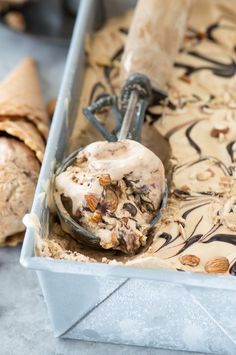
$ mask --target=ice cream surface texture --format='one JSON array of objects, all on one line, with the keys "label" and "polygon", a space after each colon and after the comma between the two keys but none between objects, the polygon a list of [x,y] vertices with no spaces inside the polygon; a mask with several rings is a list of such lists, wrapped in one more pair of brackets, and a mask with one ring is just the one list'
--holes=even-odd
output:
[{"label": "ice cream surface texture", "polygon": [[117,249],[129,254],[135,253],[141,246],[145,245],[148,231],[148,226],[160,205],[164,189],[164,168],[160,159],[151,151],[136,141],[130,140],[124,140],[112,143],[99,141],[91,144],[79,152],[74,163],[56,177],[56,187],[59,194],[72,201],[72,215],[77,222],[100,238],[102,247],[106,249],[112,248]]},{"label": "ice cream surface texture", "polygon": [[[142,143],[155,152],[161,158],[166,161],[168,148],[163,145],[166,139],[170,145],[169,169],[165,169],[169,177],[169,197],[167,205],[160,222],[156,225],[155,234],[151,244],[143,251],[132,257],[125,256],[116,251],[110,252],[93,251],[78,244],[62,231],[57,223],[53,224],[51,236],[40,248],[40,255],[81,261],[100,262],[150,268],[171,268],[177,270],[236,275],[236,69],[236,56],[235,52],[236,38],[235,22],[236,18],[236,2],[224,0],[197,0],[192,7],[182,49],[177,56],[171,79],[169,83],[168,100],[159,105],[149,107],[143,129]],[[121,85],[120,78],[120,58],[125,43],[130,21],[130,13],[123,17],[110,19],[87,43],[88,62],[77,122],[70,148],[74,150],[80,141],[84,145],[99,139],[98,135],[82,116],[82,108],[106,93],[119,93]],[[160,134],[155,138],[155,131]],[[100,118],[105,120],[105,114]]]}]

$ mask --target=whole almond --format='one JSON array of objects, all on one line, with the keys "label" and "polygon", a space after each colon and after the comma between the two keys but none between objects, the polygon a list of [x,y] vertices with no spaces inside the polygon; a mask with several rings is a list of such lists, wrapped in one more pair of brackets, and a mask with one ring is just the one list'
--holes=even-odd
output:
[{"label": "whole almond", "polygon": [[97,197],[94,194],[90,193],[91,194],[86,194],[85,197],[86,203],[88,208],[89,208],[91,212],[94,212],[95,211],[99,201]]},{"label": "whole almond", "polygon": [[226,273],[228,270],[229,266],[229,262],[227,258],[225,257],[219,257],[212,259],[208,261],[205,265],[205,271],[208,273]]},{"label": "whole almond", "polygon": [[214,176],[214,172],[210,169],[208,169],[206,170],[201,172],[197,174],[197,180],[202,181],[206,181],[210,179],[210,178]]},{"label": "whole almond", "polygon": [[200,262],[200,258],[194,255],[184,255],[180,257],[180,262],[184,265],[192,266],[193,267],[198,266]]},{"label": "whole almond", "polygon": [[111,238],[111,240],[113,245],[117,245],[117,241],[118,241],[116,232],[114,231],[112,231]]},{"label": "whole almond", "polygon": [[111,65],[111,61],[109,57],[105,55],[99,55],[96,59],[96,64],[103,67],[105,66],[109,66]]}]

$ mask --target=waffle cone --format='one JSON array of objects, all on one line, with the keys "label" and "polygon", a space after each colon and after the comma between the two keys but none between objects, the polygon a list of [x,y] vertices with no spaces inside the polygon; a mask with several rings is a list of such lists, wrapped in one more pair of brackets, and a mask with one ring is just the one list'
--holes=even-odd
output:
[{"label": "waffle cone", "polygon": [[24,118],[32,122],[41,134],[46,138],[48,134],[48,123],[49,123],[47,114],[42,97],[38,75],[34,61],[30,58],[26,58],[9,74],[5,80],[0,83],[0,120],[5,119],[5,117],[18,117]]},{"label": "waffle cone", "polygon": [[33,124],[23,119],[18,119],[16,120],[10,119],[6,117],[5,119],[1,119],[0,122],[0,131],[8,134],[13,137],[15,137],[24,142],[26,146],[27,146],[33,151],[34,151],[36,156],[41,163],[43,158],[45,147],[45,145],[43,140],[41,136]]}]

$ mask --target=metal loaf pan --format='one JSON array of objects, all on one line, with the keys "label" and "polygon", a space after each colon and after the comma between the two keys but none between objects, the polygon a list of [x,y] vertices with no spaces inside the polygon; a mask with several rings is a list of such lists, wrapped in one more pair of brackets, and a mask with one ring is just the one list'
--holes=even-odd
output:
[{"label": "metal loaf pan", "polygon": [[21,264],[37,272],[53,326],[55,336],[91,341],[96,341],[194,351],[221,354],[236,354],[236,278],[229,276],[195,274],[190,272],[181,272],[159,269],[144,269],[113,265],[72,262],[39,257],[35,253],[35,244],[38,233],[43,237],[48,231],[48,220],[49,212],[46,206],[46,197],[42,199],[46,184],[51,178],[55,161],[60,162],[68,151],[68,143],[77,111],[80,92],[83,84],[84,60],[84,34],[92,30],[103,9],[109,17],[119,14],[130,6],[134,5],[134,1],[122,0],[107,0],[101,3],[97,0],[82,0],[80,6],[61,87],[58,103],[52,125],[32,210],[40,222],[40,226],[32,225],[27,228],[21,256]]}]

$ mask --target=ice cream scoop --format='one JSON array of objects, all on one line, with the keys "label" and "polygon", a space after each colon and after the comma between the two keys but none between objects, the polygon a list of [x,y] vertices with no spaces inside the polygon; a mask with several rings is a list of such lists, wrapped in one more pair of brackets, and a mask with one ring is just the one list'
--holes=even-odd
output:
[{"label": "ice cream scoop", "polygon": [[[84,109],[84,113],[99,130],[109,142],[96,142],[75,152],[65,160],[56,172],[54,188],[54,197],[63,229],[80,242],[97,247],[118,249],[128,254],[133,254],[146,243],[148,232],[160,217],[162,208],[167,198],[167,187],[165,181],[164,168],[161,161],[156,155],[136,141],[140,141],[142,126],[146,110],[154,95],[162,99],[166,96],[166,84],[170,74],[169,70],[172,65],[184,32],[189,0],[184,0],[177,6],[175,0],[168,0],[167,5],[159,0],[152,0],[148,2],[140,0],[137,6],[123,58],[123,78],[127,79],[123,88],[119,105],[116,98],[106,97],[99,100],[89,107]],[[116,123],[113,133],[108,132],[96,117],[96,113],[106,106],[111,106]],[[159,50],[154,52],[150,45],[153,41]],[[175,39],[171,38],[171,50],[167,43],[172,34]],[[162,72],[166,61],[168,70]],[[161,66],[157,63],[160,55],[161,61]],[[167,27],[163,33],[162,25]],[[170,27],[173,22],[173,31]],[[146,50],[150,55],[144,54]]]},{"label": "ice cream scoop", "polygon": [[151,222],[160,206],[165,188],[165,177],[163,163],[154,153],[136,141],[130,140],[122,140],[118,142],[101,141],[90,144],[78,153],[73,164],[57,176],[55,181],[56,189],[69,213],[79,224],[100,239],[101,246],[106,249],[117,249],[129,254],[133,253],[146,243],[148,229]]}]

